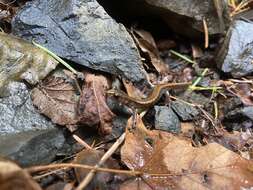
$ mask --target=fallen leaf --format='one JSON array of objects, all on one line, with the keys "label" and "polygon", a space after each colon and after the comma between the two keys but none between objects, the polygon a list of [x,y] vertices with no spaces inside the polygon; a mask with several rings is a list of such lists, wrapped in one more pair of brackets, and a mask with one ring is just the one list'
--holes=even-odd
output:
[{"label": "fallen leaf", "polygon": [[105,96],[106,92],[109,88],[109,84],[106,78],[103,75],[86,74],[84,79],[86,82],[82,89],[82,92],[80,98],[78,107],[78,111],[79,119],[80,123],[90,126],[95,126],[99,125],[99,131],[103,134],[110,134],[112,126],[112,122],[114,115],[108,107],[106,103],[106,98]]},{"label": "fallen leaf", "polygon": [[203,55],[204,54],[202,49],[198,46],[196,44],[192,44],[191,48],[192,46],[192,55],[194,59],[201,58]]},{"label": "fallen leaf", "polygon": [[158,47],[159,51],[165,51],[176,47],[176,45],[177,45],[175,41],[170,39],[161,39],[163,40],[159,40],[156,44],[157,44],[157,49]]},{"label": "fallen leaf", "polygon": [[241,157],[237,154],[216,143],[211,143],[201,147],[193,147],[191,142],[181,137],[177,137],[169,133],[161,131],[153,131],[147,130],[139,117],[137,117],[133,124],[133,116],[128,122],[125,142],[121,150],[121,156],[122,160],[130,169],[143,172],[142,179],[151,189],[185,189],[189,190],[224,189],[239,189],[253,187],[253,165],[252,161],[247,160]]},{"label": "fallen leaf", "polygon": [[3,190],[21,190],[19,189],[26,190],[41,190],[40,186],[35,182],[29,174],[14,163],[10,161],[5,160],[0,158],[0,189]]},{"label": "fallen leaf", "polygon": [[137,88],[130,82],[123,79],[123,83],[127,93],[130,97],[139,98],[137,99],[142,98],[146,98],[147,96],[141,91]]},{"label": "fallen leaf", "polygon": [[195,130],[195,126],[193,122],[181,122],[181,132],[182,136],[190,138],[192,138],[193,134],[194,136]]},{"label": "fallen leaf", "polygon": [[245,146],[246,145],[250,145],[251,140],[253,140],[252,135],[252,133],[248,130],[245,132],[234,131],[232,132],[228,132],[225,130],[219,130],[222,131],[222,134],[218,136],[212,137],[209,138],[213,140],[216,142],[217,142],[227,148],[235,152],[240,152]]},{"label": "fallen leaf", "polygon": [[78,99],[78,93],[76,88],[75,83],[69,76],[65,75],[65,73],[72,74],[68,71],[63,69],[63,72],[59,71],[60,72],[54,72],[54,74],[43,81],[42,84],[32,90],[32,99],[33,103],[39,110],[42,113],[51,119],[55,123],[61,125],[75,125],[78,121],[77,112],[76,114],[77,109]]},{"label": "fallen leaf", "polygon": [[0,89],[5,88],[9,82],[14,81],[18,81],[23,79],[33,85],[37,83],[48,75],[48,73],[55,69],[57,62],[46,53],[43,51],[35,47],[31,44],[19,38],[0,32],[0,51],[1,55],[0,60]]},{"label": "fallen leaf", "polygon": [[225,85],[228,91],[240,98],[244,105],[251,106],[253,105],[253,95],[251,89],[251,85],[246,83],[236,83],[228,82],[224,82]]},{"label": "fallen leaf", "polygon": [[148,54],[149,58],[151,63],[158,73],[163,74],[167,74],[169,70],[168,68],[168,64],[167,66],[160,57],[159,52],[156,46],[155,40],[154,39],[150,33],[144,30],[140,30],[135,29],[134,28],[132,33],[135,40],[141,51],[147,54]]},{"label": "fallen leaf", "polygon": [[[75,157],[74,163],[78,164],[82,164],[91,166],[95,166],[100,160],[104,154],[104,152],[102,151],[97,150],[93,149],[85,149],[77,154],[76,159]],[[101,187],[107,187],[107,189],[110,189],[110,184],[114,179],[115,174],[107,172],[98,172],[95,176],[92,181],[86,189],[101,189]],[[76,177],[79,183],[83,180],[90,171],[90,170],[78,168],[74,169]],[[118,164],[117,163],[114,159],[110,158],[100,167],[109,168],[115,168],[115,169],[119,168]]]},{"label": "fallen leaf", "polygon": [[63,182],[59,181],[61,182],[54,183],[46,188],[45,190],[73,190],[74,188],[74,184],[72,183]]}]

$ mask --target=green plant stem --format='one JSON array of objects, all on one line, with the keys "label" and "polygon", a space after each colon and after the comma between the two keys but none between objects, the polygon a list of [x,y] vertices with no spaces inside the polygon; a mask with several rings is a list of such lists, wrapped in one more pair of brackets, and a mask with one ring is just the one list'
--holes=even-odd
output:
[{"label": "green plant stem", "polygon": [[79,73],[66,62],[54,53],[49,50],[43,46],[37,43],[33,40],[32,39],[32,43],[37,47],[41,49],[47,53],[51,56],[56,60],[62,64],[72,72],[77,75]]}]

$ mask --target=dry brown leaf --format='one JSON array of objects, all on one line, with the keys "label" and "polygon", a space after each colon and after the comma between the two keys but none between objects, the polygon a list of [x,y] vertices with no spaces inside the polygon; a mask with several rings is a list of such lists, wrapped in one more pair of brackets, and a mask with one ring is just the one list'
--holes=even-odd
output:
[{"label": "dry brown leaf", "polygon": [[175,41],[170,39],[161,39],[163,40],[159,40],[156,44],[157,44],[157,48],[161,51],[168,51],[168,50],[176,47],[177,45]]},{"label": "dry brown leaf", "polygon": [[14,163],[0,158],[0,189],[3,190],[21,190],[19,189],[26,190],[41,190],[40,186],[35,182],[29,174]]},{"label": "dry brown leaf", "polygon": [[156,46],[155,40],[154,39],[150,33],[144,30],[140,30],[134,29],[132,33],[137,44],[141,50],[143,52],[149,55],[149,56],[151,63],[154,67],[160,74],[165,74],[169,72],[168,65],[167,65],[163,62],[159,55],[159,52]]},{"label": "dry brown leaf", "polygon": [[72,183],[70,183],[59,181],[60,182],[54,183],[46,188],[45,190],[72,190],[74,189],[74,185],[73,181]]},{"label": "dry brown leaf", "polygon": [[[82,164],[91,166],[95,166],[100,160],[104,154],[104,152],[102,151],[97,150],[93,149],[86,149],[78,153],[74,161],[74,163],[78,164]],[[112,182],[113,179],[115,174],[114,174],[107,172],[98,172],[94,178],[89,186],[90,187],[85,187],[88,189],[100,189],[97,187],[103,187],[110,182]],[[76,168],[74,169],[78,182],[80,183],[86,176],[90,171],[90,170],[78,168]],[[105,163],[101,165],[101,167],[110,168],[119,168],[119,167],[116,161],[111,158],[109,158]]]},{"label": "dry brown leaf", "polygon": [[[51,119],[55,123],[61,125],[73,125],[77,123],[77,113],[76,113],[78,101],[78,93],[76,89],[75,82],[67,76],[64,77],[60,75],[55,74],[55,76],[50,76],[45,80],[43,82],[39,87],[33,89],[32,93],[32,97],[33,103],[37,108],[38,106],[39,111]],[[64,70],[65,73],[72,74],[68,71]]]},{"label": "dry brown leaf", "polygon": [[181,122],[181,132],[182,136],[186,137],[191,138],[195,132],[195,126],[193,122]]},{"label": "dry brown leaf", "polygon": [[105,93],[109,88],[109,84],[106,78],[101,75],[87,74],[85,76],[85,80],[86,82],[82,89],[82,93],[80,97],[78,108],[79,119],[80,123],[91,126],[99,125],[99,131],[103,134],[109,134],[111,131],[112,126],[112,122],[114,115],[107,106],[106,101]]},{"label": "dry brown leaf", "polygon": [[253,95],[251,91],[251,87],[250,84],[244,83],[233,83],[229,81],[228,82],[224,82],[224,84],[229,92],[230,92],[240,98],[244,105],[251,106],[253,105]]},{"label": "dry brown leaf", "polygon": [[203,51],[198,45],[192,44],[192,55],[194,59],[201,58],[203,55],[204,54]]},{"label": "dry brown leaf", "polygon": [[225,147],[233,151],[237,151],[239,152],[244,148],[246,144],[250,145],[251,140],[253,140],[253,139],[252,135],[250,131],[242,132],[236,131],[230,132],[232,133],[225,131],[227,130],[220,130],[222,133],[222,135],[215,137],[210,137],[210,139],[214,140]]},{"label": "dry brown leaf", "polygon": [[131,97],[138,98],[138,99],[141,98],[146,98],[146,94],[145,96],[144,93],[137,88],[130,82],[127,81],[123,79],[123,83],[128,95]]},{"label": "dry brown leaf", "polygon": [[145,172],[141,179],[152,189],[176,189],[199,190],[216,189],[214,190],[229,189],[231,190],[236,189],[248,188],[253,186],[253,165],[252,161],[247,160],[241,157],[237,154],[216,143],[211,143],[205,146],[196,148],[191,145],[191,142],[184,139],[162,131],[153,131],[147,130],[139,117],[138,116],[134,125],[132,117],[129,119],[126,134],[126,138],[125,143],[121,150],[121,156],[122,160],[130,169]]}]

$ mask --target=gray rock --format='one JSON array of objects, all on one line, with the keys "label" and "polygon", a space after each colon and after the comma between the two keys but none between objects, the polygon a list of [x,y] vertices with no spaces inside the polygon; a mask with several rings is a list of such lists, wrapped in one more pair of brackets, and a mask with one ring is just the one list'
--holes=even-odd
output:
[{"label": "gray rock", "polygon": [[6,97],[0,98],[0,135],[14,134],[22,132],[43,130],[47,129],[54,128],[54,125],[47,119],[38,113],[34,107],[30,98],[30,93],[25,84],[18,82],[11,82],[8,86],[6,94],[10,94]]},{"label": "gray rock", "polygon": [[248,119],[252,120],[253,122],[253,106],[244,106],[246,107],[242,107],[236,108],[227,113],[226,112],[225,119],[231,120],[242,121]]},{"label": "gray rock", "polygon": [[[183,33],[187,36],[187,32],[192,32],[194,28],[194,30],[203,32],[203,21],[204,17],[207,22],[209,34],[217,34],[221,32],[220,29],[219,20],[214,6],[213,1],[209,0],[168,0],[167,1],[163,0],[145,0],[145,2],[151,5],[155,8],[159,10],[162,17],[169,25],[171,27],[178,32]],[[225,6],[225,2],[224,4],[220,6]],[[226,11],[223,12],[227,15]],[[228,15],[223,18],[225,19]],[[192,33],[189,34],[192,35]]]},{"label": "gray rock", "polygon": [[[208,26],[208,30],[210,35],[222,33],[221,28],[219,23],[220,21],[218,17],[217,12],[214,5],[213,0],[136,0],[121,1],[115,0],[99,0],[102,5],[116,15],[125,18],[133,18],[137,16],[142,17],[154,18],[154,16],[159,17],[165,21],[171,29],[172,28],[175,32],[185,35],[189,37],[200,37],[203,30],[203,19],[205,18]],[[229,14],[227,4],[224,0],[220,0],[221,14],[223,17],[223,22],[224,26],[229,25]]]},{"label": "gray rock", "polygon": [[166,106],[156,106],[154,107],[155,111],[155,128],[159,130],[162,130],[174,133],[178,133],[181,131],[181,127],[180,122],[177,116],[173,111],[172,109]]},{"label": "gray rock", "polygon": [[243,105],[243,103],[239,97],[233,97],[231,98],[226,100],[226,102],[224,104],[224,113],[225,115],[230,112],[230,111],[235,109],[238,108],[242,107]]},{"label": "gray rock", "polygon": [[10,154],[16,151],[29,140],[34,137],[50,129],[54,128],[54,124],[43,116],[39,114],[33,106],[30,97],[30,93],[25,84],[20,82],[11,82],[7,87],[5,93],[5,97],[0,98],[0,155],[5,155]]},{"label": "gray rock", "polygon": [[19,163],[22,167],[26,167],[34,165],[47,164],[51,162],[55,159],[57,153],[63,146],[66,140],[63,133],[63,130],[56,129],[52,129],[34,138],[33,138],[23,146],[16,152],[8,156],[12,159]]},{"label": "gray rock", "polygon": [[29,40],[33,39],[38,43],[46,47],[60,56],[67,59],[90,68],[106,72],[123,77],[135,82],[145,81],[146,77],[145,76],[143,67],[141,65],[141,59],[133,40],[124,26],[115,22],[95,0],[52,0],[48,1],[42,0],[35,0],[28,3],[20,10],[12,21],[13,33],[14,34]]},{"label": "gray rock", "polygon": [[24,145],[30,140],[35,137],[43,133],[48,130],[40,130],[36,131],[28,131],[17,133],[10,134],[4,135],[1,134],[0,137],[0,155],[5,156],[9,155],[16,152]]},{"label": "gray rock", "polygon": [[171,101],[171,106],[172,108],[178,116],[179,116],[181,120],[185,121],[189,121],[194,119],[199,113],[199,112],[196,108],[185,103],[181,102],[177,100],[172,102]]},{"label": "gray rock", "polygon": [[217,63],[223,72],[227,73],[231,73],[233,77],[239,77],[248,75],[252,73],[253,71],[253,66],[252,62],[253,58],[253,23],[245,22],[247,21],[238,20],[233,23],[229,29],[223,44],[222,45],[217,55]]},{"label": "gray rock", "polygon": [[179,98],[187,102],[195,104],[202,105],[204,106],[209,104],[210,102],[210,98],[205,97],[202,93],[198,93],[194,91],[186,91],[182,93]]},{"label": "gray rock", "polygon": [[253,121],[253,106],[249,106],[242,108],[242,114],[247,117]]}]

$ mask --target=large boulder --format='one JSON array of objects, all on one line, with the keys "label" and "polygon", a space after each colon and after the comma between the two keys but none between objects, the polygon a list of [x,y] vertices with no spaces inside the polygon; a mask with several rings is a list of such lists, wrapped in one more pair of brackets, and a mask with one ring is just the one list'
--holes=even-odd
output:
[{"label": "large boulder", "polygon": [[244,21],[242,20],[236,20],[231,26],[228,31],[225,39],[224,42],[218,52],[216,58],[217,63],[223,72],[231,74],[234,77],[239,77],[248,75],[252,73],[253,73],[253,62],[252,64],[253,56],[253,23]]},{"label": "large boulder", "polygon": [[[149,18],[157,17],[162,19],[166,22],[168,26],[176,32],[191,38],[201,37],[204,31],[203,24],[203,19],[205,19],[207,23],[208,27],[209,35],[220,34],[224,32],[223,30],[228,26],[230,21],[228,8],[227,3],[223,0],[216,1],[219,3],[219,7],[220,19],[218,16],[213,0],[130,0],[126,1],[110,0],[98,0],[102,5],[116,17],[123,18],[131,18],[135,19],[136,17]],[[220,25],[220,21],[222,21],[223,26]]]},{"label": "large boulder", "polygon": [[123,25],[118,23],[112,19],[98,3],[94,0],[51,0],[47,1],[43,0],[35,0],[31,2],[28,2],[17,14],[13,19],[12,24],[13,29],[12,33],[23,38],[30,40],[34,39],[38,43],[44,46],[58,55],[69,60],[88,67],[94,69],[106,72],[123,77],[134,82],[144,81],[146,79],[142,65],[140,56],[133,40]]}]

